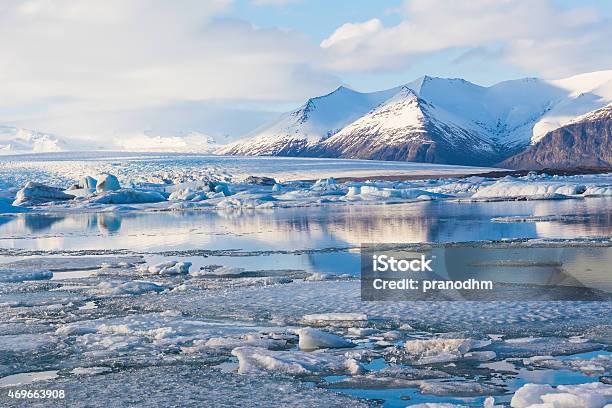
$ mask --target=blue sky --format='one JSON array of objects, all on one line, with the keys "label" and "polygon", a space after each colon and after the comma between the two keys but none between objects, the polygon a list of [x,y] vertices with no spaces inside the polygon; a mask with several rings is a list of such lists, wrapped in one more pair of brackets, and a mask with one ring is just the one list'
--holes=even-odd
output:
[{"label": "blue sky", "polygon": [[599,70],[612,69],[612,1],[531,0],[184,0],[178,3],[161,0],[6,0],[0,3],[0,45],[4,55],[0,68],[0,124],[14,125],[81,139],[101,141],[146,135],[174,135],[191,131],[236,137],[274,118],[279,112],[299,106],[306,98],[326,93],[343,84],[365,92],[393,87],[424,75],[463,78],[482,85],[527,76],[558,78]]},{"label": "blue sky", "polygon": [[[396,25],[402,20],[395,10],[402,5],[403,0],[386,0],[382,1],[362,0],[336,0],[332,2],[324,0],[299,1],[276,5],[272,4],[266,7],[258,6],[247,0],[240,0],[228,13],[228,17],[248,20],[261,27],[269,27],[284,26],[303,33],[310,37],[314,42],[319,43],[329,36],[336,28],[349,21],[365,21],[376,17],[386,25]],[[457,50],[446,50],[428,56],[399,71],[358,74],[345,73],[342,78],[346,83],[360,90],[369,91],[392,87],[424,75],[447,77],[460,77],[482,85],[489,85],[505,80],[528,76],[539,76],[540,72],[523,69],[494,60],[484,60],[473,61],[458,60],[464,51]],[[605,0],[555,0],[551,2],[562,9],[570,10],[579,6],[593,8],[602,16],[612,17],[612,2]]]}]

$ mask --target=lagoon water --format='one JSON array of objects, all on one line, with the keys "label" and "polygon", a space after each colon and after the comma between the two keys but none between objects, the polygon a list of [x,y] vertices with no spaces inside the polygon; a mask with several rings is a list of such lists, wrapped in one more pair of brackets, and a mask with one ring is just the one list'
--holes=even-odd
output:
[{"label": "lagoon water", "polygon": [[[437,201],[383,205],[349,205],[260,210],[222,211],[217,210],[48,214],[23,214],[0,216],[0,261],[7,262],[31,257],[142,254],[148,263],[171,259],[193,261],[193,269],[213,265],[244,268],[249,271],[290,269],[311,272],[358,275],[360,270],[359,245],[363,243],[448,243],[524,239],[609,241],[612,231],[612,197],[568,200],[477,202]],[[112,324],[120,324],[138,310],[145,318],[150,311],[164,310],[164,299],[169,296],[172,307],[190,309],[186,306],[217,308],[217,300],[204,297],[208,290],[195,291],[182,295],[174,290],[162,296],[133,296],[128,313],[120,301],[76,297],[70,313],[87,323],[87,319],[108,318]],[[469,364],[460,363],[458,371],[483,382],[506,384],[511,392],[528,381],[553,384],[595,382],[598,376],[567,370],[520,368],[515,373],[493,372],[481,378],[482,373]],[[427,395],[415,388],[377,389],[357,386],[337,391],[353,396],[385,399],[385,407],[397,407],[419,402],[450,402],[468,404],[483,404],[484,396],[466,397]],[[543,303],[539,306],[524,305],[524,320],[534,319],[533,325],[544,326],[549,319],[558,327],[581,327],[575,318],[569,324],[562,318],[570,312]],[[224,306],[241,318],[253,303],[270,314],[274,309],[271,298],[243,300],[228,289]],[[577,270],[588,271],[581,279],[597,274],[583,266],[601,249],[596,246],[574,246],[571,259],[564,259]],[[28,369],[43,372],[66,365],[63,357],[43,348],[41,353],[48,360],[26,360]],[[595,350],[596,355],[609,355],[603,346],[568,342],[552,336],[550,342],[560,349],[557,354],[571,354],[583,350]],[[93,285],[106,277],[93,277],[86,268],[55,273],[54,280],[68,279],[73,285],[79,278],[92,279]],[[213,323],[229,326],[223,331],[226,336],[238,329],[247,332],[254,330],[251,323],[224,318]],[[458,310],[461,316],[490,319],[497,311],[479,316],[480,308],[461,305],[447,307],[447,313]],[[599,324],[598,316],[605,306],[576,303],[577,310],[587,310],[589,321]],[[123,359],[148,355],[136,347],[119,350]],[[431,332],[410,332],[409,339],[428,338],[441,331],[432,326]],[[374,371],[388,366],[383,359],[376,359],[365,367]],[[289,292],[284,296],[308,303],[308,293]],[[498,324],[500,331],[522,318],[509,316]],[[186,317],[180,313],[163,324],[180,326]],[[546,346],[535,346],[526,356],[548,352]],[[329,307],[329,294],[317,293],[321,303]],[[30,307],[21,312],[38,318],[36,307]],[[164,346],[149,342],[155,356]],[[82,364],[80,351],[72,357],[75,365]],[[511,395],[496,395],[496,400],[507,403]],[[7,299],[23,301],[20,294],[9,294]],[[107,361],[102,358],[94,364],[106,364],[116,358],[113,354]],[[324,379],[331,383],[348,377],[338,376]],[[79,381],[72,383],[73,392],[80,390]],[[610,256],[609,245],[603,248],[603,256]],[[598,265],[609,264],[612,260],[599,259]],[[284,284],[271,290],[282,294]],[[593,357],[586,352],[571,358]],[[234,369],[238,363],[230,358],[229,365]],[[518,217],[500,222],[499,217]],[[203,319],[197,312],[190,319]],[[44,292],[53,301],[54,292]],[[323,287],[342,283],[321,283]],[[351,282],[345,282],[347,288],[355,288]],[[371,342],[358,347],[374,347]],[[505,349],[498,349],[501,359]],[[320,312],[314,306],[309,312]],[[271,324],[264,319],[262,325]]]},{"label": "lagoon water", "polygon": [[[572,239],[606,237],[612,234],[612,198],[589,198],[574,200],[475,202],[435,201],[400,204],[308,207],[266,210],[217,211],[211,210],[178,212],[174,211],[113,213],[55,214],[31,214],[0,216],[0,246],[6,255],[12,254],[14,249],[24,250],[24,256],[33,251],[68,253],[75,251],[124,250],[144,253],[153,258],[166,254],[189,256],[196,266],[214,263],[251,269],[301,269],[311,272],[323,272],[357,274],[359,270],[359,252],[351,249],[365,243],[401,243],[494,241],[508,239]],[[530,217],[537,217],[536,221],[496,222],[495,217]],[[192,256],[205,253],[206,258]]]}]

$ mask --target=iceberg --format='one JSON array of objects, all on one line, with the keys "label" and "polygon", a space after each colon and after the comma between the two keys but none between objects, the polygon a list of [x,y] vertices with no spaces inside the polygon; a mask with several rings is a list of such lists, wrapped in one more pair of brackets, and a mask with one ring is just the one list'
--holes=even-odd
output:
[{"label": "iceberg", "polygon": [[108,173],[104,173],[99,176],[97,181],[96,190],[98,193],[108,191],[113,191],[121,189],[120,184],[116,176]]},{"label": "iceberg", "polygon": [[29,181],[22,189],[17,192],[13,205],[18,206],[24,205],[27,206],[38,205],[50,202],[59,201],[64,201],[74,199],[74,195],[66,194],[60,188],[52,187],[43,184]]},{"label": "iceberg", "polygon": [[150,203],[154,203],[166,201],[166,197],[161,193],[153,191],[146,191],[130,189],[118,189],[120,190],[106,191],[90,199],[89,202],[99,204],[127,204]]}]

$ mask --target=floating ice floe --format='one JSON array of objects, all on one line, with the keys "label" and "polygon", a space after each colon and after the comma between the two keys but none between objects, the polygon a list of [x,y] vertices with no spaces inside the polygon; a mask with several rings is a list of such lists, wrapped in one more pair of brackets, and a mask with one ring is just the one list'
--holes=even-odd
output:
[{"label": "floating ice floe", "polygon": [[51,202],[60,201],[65,201],[74,199],[74,195],[67,194],[62,191],[62,189],[45,185],[40,183],[32,182],[28,182],[22,189],[17,192],[13,205],[16,206],[27,206],[38,205]]},{"label": "floating ice floe", "polygon": [[348,359],[342,356],[333,355],[320,352],[286,351],[273,351],[262,348],[254,347],[238,347],[232,350],[232,354],[238,358],[239,366],[238,373],[243,374],[254,374],[264,372],[301,376],[306,375],[326,375],[348,373],[355,370],[356,361],[352,359]]},{"label": "floating ice floe", "polygon": [[0,268],[0,282],[19,282],[39,280],[47,280],[53,278],[53,272],[45,270],[17,269]]},{"label": "floating ice floe", "polygon": [[421,393],[440,396],[446,396],[469,397],[485,395],[497,395],[505,393],[507,391],[502,387],[496,386],[473,381],[449,381],[445,382],[429,381],[422,381],[419,386]]},{"label": "floating ice floe", "polygon": [[412,363],[417,365],[430,364],[455,361],[463,358],[465,354],[474,349],[478,349],[490,345],[492,341],[486,340],[464,339],[447,339],[441,338],[439,339],[417,340],[409,340],[404,344],[404,348],[408,356]]},{"label": "floating ice floe", "polygon": [[143,265],[139,266],[138,270],[142,272],[147,272],[147,273],[163,275],[167,275],[188,274],[192,263],[187,261],[183,262],[174,260],[159,263],[154,265]]},{"label": "floating ice floe", "polygon": [[191,346],[185,346],[180,349],[185,353],[193,353],[212,350],[231,350],[238,347],[246,347],[244,346],[263,348],[271,350],[281,350],[287,348],[288,342],[291,337],[272,334],[267,335],[259,333],[248,333],[238,338],[232,337],[213,337],[206,340],[195,340]]},{"label": "floating ice floe", "polygon": [[150,203],[154,203],[166,201],[168,199],[162,193],[154,191],[149,191],[130,189],[116,189],[118,190],[107,191],[93,197],[89,201],[90,203],[101,204],[127,204]]},{"label": "floating ice floe", "polygon": [[534,408],[551,407],[555,408],[559,407],[566,408],[602,408],[608,403],[612,401],[612,386],[597,382],[572,385],[560,385],[555,388],[547,384],[525,384],[515,392],[510,403],[512,408]]},{"label": "floating ice floe", "polygon": [[612,371],[612,356],[603,354],[588,358],[576,358],[560,360],[550,356],[535,356],[523,359],[523,364],[526,365],[551,369],[564,369],[578,371],[582,372],[588,375],[603,375],[607,372]]},{"label": "floating ice floe", "polygon": [[586,189],[585,185],[576,183],[549,182],[525,180],[508,180],[502,179],[490,185],[484,186],[478,189],[472,196],[472,198],[516,198],[520,197],[545,198],[561,198],[583,194]]},{"label": "floating ice floe", "polygon": [[90,294],[100,296],[134,295],[137,295],[149,292],[160,292],[166,289],[165,287],[152,282],[142,281],[114,282],[103,282],[89,290]]},{"label": "floating ice floe", "polygon": [[76,367],[70,372],[72,375],[79,376],[86,376],[97,375],[107,373],[112,371],[111,368],[107,367]]},{"label": "floating ice floe", "polygon": [[309,351],[326,348],[348,348],[357,346],[352,342],[347,340],[340,336],[327,332],[312,328],[302,328],[295,330],[299,337],[299,350]]}]

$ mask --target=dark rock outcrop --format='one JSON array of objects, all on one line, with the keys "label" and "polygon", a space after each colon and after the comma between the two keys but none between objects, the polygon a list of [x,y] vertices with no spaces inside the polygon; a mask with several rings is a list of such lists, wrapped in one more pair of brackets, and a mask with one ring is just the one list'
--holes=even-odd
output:
[{"label": "dark rock outcrop", "polygon": [[612,167],[612,106],[609,105],[586,115],[576,121],[548,133],[538,142],[519,153],[499,163],[497,167],[523,169],[590,167]]}]

